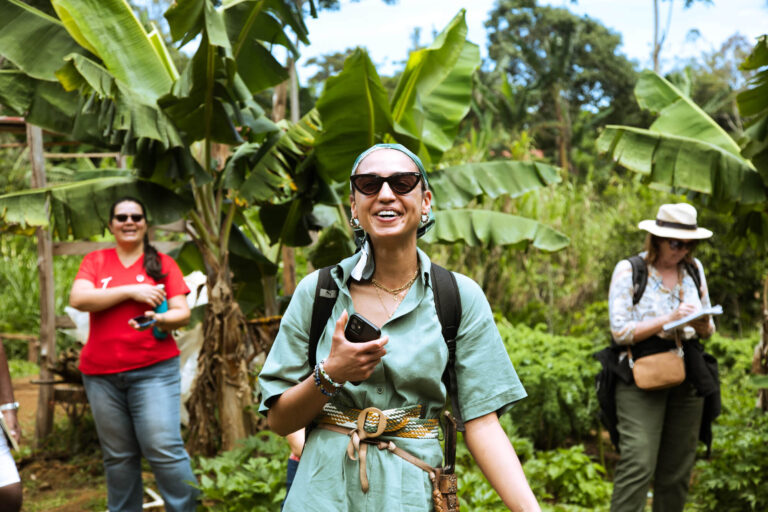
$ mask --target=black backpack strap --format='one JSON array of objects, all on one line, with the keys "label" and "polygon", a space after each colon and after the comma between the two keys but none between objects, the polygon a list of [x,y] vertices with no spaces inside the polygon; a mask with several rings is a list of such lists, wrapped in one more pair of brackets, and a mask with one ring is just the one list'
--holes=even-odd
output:
[{"label": "black backpack strap", "polygon": [[[456,353],[456,340],[462,313],[460,297],[457,283],[453,273],[438,265],[431,263],[431,275],[436,309],[442,329],[442,333],[449,352],[448,364],[443,375],[443,380],[450,398],[453,415],[456,421],[456,426],[459,431],[465,431],[463,419],[458,401],[458,385],[455,367]],[[448,443],[446,443],[446,465],[452,465],[455,458],[455,445],[452,449],[454,454],[448,453]]]},{"label": "black backpack strap", "polygon": [[330,317],[338,295],[338,288],[334,280],[331,275],[331,271],[336,265],[332,265],[320,269],[318,279],[312,313],[308,344],[308,358],[310,371],[313,370],[316,364],[316,351],[318,343],[327,322]]},{"label": "black backpack strap", "polygon": [[634,255],[629,258],[628,259],[632,267],[633,281],[633,305],[636,305],[642,297],[647,283],[648,273],[647,266],[644,258],[638,255]]},{"label": "black backpack strap", "polygon": [[701,288],[701,275],[698,266],[694,261],[688,262],[683,259],[683,265],[685,269],[689,274],[695,283],[696,289],[700,299],[702,295]]}]

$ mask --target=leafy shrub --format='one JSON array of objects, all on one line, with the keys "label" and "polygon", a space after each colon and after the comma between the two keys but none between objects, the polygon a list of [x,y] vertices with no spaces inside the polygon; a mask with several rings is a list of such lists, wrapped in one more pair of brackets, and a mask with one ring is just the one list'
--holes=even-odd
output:
[{"label": "leafy shrub", "polygon": [[768,510],[768,486],[765,481],[765,476],[768,472],[768,444],[765,439],[768,428],[768,415],[758,411],[752,411],[742,416],[733,415],[723,419],[723,423],[714,427],[713,451],[711,460],[707,461],[702,460],[697,463],[692,491],[695,510],[725,512],[760,511]]},{"label": "leafy shrub", "polygon": [[593,510],[598,506],[604,506],[608,504],[612,490],[612,485],[604,480],[605,470],[602,466],[591,461],[584,451],[583,446],[579,445],[568,448],[561,448],[553,451],[537,452],[535,457],[524,464],[524,470],[534,493],[540,499],[553,500],[560,504],[573,504]]},{"label": "leafy shrub", "polygon": [[13,379],[39,374],[39,366],[35,363],[19,359],[8,360],[8,364],[11,377]]},{"label": "leafy shrub", "polygon": [[594,388],[594,379],[599,370],[599,363],[591,357],[596,348],[590,338],[552,335],[538,329],[534,329],[521,325],[514,326],[500,318],[497,323],[505,345],[518,374],[528,393],[528,397],[514,406],[510,413],[522,436],[531,438],[537,447],[547,449],[562,445],[568,440],[580,440],[590,435],[590,431],[597,427],[597,400]]},{"label": "leafy shrub", "polygon": [[758,342],[758,334],[746,339],[728,339],[717,335],[706,341],[707,350],[717,358],[720,366],[721,390],[723,406],[723,413],[713,426],[713,439],[712,454],[710,460],[699,460],[695,468],[691,495],[692,509],[702,511],[722,511],[726,512],[768,510],[768,488],[765,484],[765,476],[768,472],[768,444],[766,440],[768,429],[768,415],[755,409],[756,390],[751,384],[750,369],[753,346]]},{"label": "leafy shrub", "polygon": [[199,488],[203,494],[203,509],[217,512],[266,512],[278,510],[285,495],[285,480],[287,461],[290,450],[283,438],[271,432],[265,431],[241,441],[238,447],[212,458],[199,457],[196,472],[199,477]]}]

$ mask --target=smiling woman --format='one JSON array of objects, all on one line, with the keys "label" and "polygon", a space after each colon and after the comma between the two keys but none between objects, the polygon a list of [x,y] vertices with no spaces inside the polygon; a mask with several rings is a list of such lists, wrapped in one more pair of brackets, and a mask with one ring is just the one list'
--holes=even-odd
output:
[{"label": "smiling woman", "polygon": [[[138,199],[127,197],[117,201],[111,206],[108,226],[116,241],[116,248],[92,252],[84,258],[71,291],[70,304],[77,309],[90,312],[90,327],[88,340],[81,353],[80,368],[102,448],[108,488],[108,505],[110,510],[141,510],[142,504],[141,455],[145,456],[152,468],[168,512],[195,511],[197,491],[191,485],[195,480],[180,434],[180,388],[179,351],[171,335],[164,332],[187,324],[190,315],[185,296],[189,292],[179,268],[170,257],[159,252],[148,242],[146,209]],[[154,310],[167,298],[168,310],[159,314]],[[147,317],[152,321],[137,323],[139,316]],[[161,330],[156,333],[146,328],[152,325]]]},{"label": "smiling woman", "polygon": [[[400,144],[379,144],[362,153],[353,165],[350,180],[351,223],[357,234],[360,251],[336,265],[329,273],[338,290],[332,311],[320,334],[315,351],[317,363],[313,369],[308,360],[310,326],[316,294],[328,292],[318,288],[319,271],[301,281],[282,320],[280,330],[259,377],[262,393],[260,411],[266,415],[271,429],[285,436],[311,425],[295,478],[286,499],[284,511],[371,510],[456,511],[455,485],[444,485],[442,459],[438,424],[449,394],[441,378],[449,364],[449,353],[436,308],[435,277],[439,271],[455,281],[460,303],[460,320],[455,342],[456,403],[465,421],[467,447],[510,510],[539,511],[516,454],[497,418],[526,395],[504,348],[487,301],[480,287],[466,276],[433,267],[427,255],[417,248],[417,241],[434,223],[431,193],[421,159]],[[353,312],[359,324],[367,320],[373,332],[380,331],[380,338],[362,342],[351,342],[346,321]],[[446,434],[446,454],[452,446]]]}]

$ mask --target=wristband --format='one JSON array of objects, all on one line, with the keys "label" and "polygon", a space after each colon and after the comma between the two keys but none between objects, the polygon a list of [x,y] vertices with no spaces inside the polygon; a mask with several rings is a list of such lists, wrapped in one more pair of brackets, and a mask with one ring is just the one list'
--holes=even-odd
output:
[{"label": "wristband", "polygon": [[17,402],[11,402],[0,405],[0,411],[14,410],[18,410],[19,408],[19,403]]}]

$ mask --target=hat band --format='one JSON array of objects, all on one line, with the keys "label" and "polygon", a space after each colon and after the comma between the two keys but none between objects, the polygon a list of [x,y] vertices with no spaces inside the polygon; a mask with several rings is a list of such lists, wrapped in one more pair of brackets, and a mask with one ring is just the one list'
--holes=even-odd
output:
[{"label": "hat band", "polygon": [[695,231],[698,227],[697,224],[687,224],[665,221],[656,219],[656,224],[661,227],[677,228],[682,229]]}]

